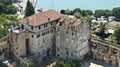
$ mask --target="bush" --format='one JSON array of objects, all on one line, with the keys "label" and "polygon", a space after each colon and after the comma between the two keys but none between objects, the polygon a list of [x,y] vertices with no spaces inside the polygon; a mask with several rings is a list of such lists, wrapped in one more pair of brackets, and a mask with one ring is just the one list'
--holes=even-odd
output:
[{"label": "bush", "polygon": [[79,61],[62,61],[60,60],[59,62],[58,60],[54,66],[55,67],[81,67],[81,63],[80,65]]}]

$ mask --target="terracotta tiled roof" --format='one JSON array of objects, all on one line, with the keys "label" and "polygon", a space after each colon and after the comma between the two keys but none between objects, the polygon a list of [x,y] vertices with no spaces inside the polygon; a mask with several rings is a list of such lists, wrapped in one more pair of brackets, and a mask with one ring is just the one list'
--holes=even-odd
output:
[{"label": "terracotta tiled roof", "polygon": [[[76,26],[80,24],[81,22],[81,20],[79,19],[74,18],[70,18],[66,16],[65,16],[61,18],[60,18],[59,22],[63,23],[61,25],[62,27],[66,27],[70,25],[71,26]],[[59,26],[59,24],[56,25]]]},{"label": "terracotta tiled roof", "polygon": [[53,10],[49,10],[47,11],[41,12],[37,14],[35,14],[31,16],[26,19],[21,20],[21,21],[19,22],[24,23],[28,20],[28,24],[32,26],[38,26],[49,22],[57,19],[63,15]]}]

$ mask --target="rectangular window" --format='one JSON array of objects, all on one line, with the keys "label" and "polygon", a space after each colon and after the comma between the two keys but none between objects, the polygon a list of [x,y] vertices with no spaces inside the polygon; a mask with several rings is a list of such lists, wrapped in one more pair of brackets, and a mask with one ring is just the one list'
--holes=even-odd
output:
[{"label": "rectangular window", "polygon": [[52,21],[51,24],[52,25],[53,25]]},{"label": "rectangular window", "polygon": [[44,24],[44,28],[48,26],[48,24]]},{"label": "rectangular window", "polygon": [[68,35],[68,31],[67,29],[67,33]]},{"label": "rectangular window", "polygon": [[40,34],[38,34],[37,37],[38,39],[40,36]]},{"label": "rectangular window", "polygon": [[49,24],[46,24],[46,28],[48,25]]},{"label": "rectangular window", "polygon": [[67,50],[66,53],[67,56],[69,54]]},{"label": "rectangular window", "polygon": [[32,35],[32,38],[34,38],[34,35]]},{"label": "rectangular window", "polygon": [[33,26],[31,26],[31,30],[33,30]]},{"label": "rectangular window", "polygon": [[43,32],[42,35],[43,37],[45,34],[45,32]]},{"label": "rectangular window", "polygon": [[41,29],[41,26],[39,26],[39,29]]},{"label": "rectangular window", "polygon": [[45,23],[44,25],[44,29],[46,27]]},{"label": "rectangular window", "polygon": [[45,40],[43,37],[43,42],[44,44]]}]

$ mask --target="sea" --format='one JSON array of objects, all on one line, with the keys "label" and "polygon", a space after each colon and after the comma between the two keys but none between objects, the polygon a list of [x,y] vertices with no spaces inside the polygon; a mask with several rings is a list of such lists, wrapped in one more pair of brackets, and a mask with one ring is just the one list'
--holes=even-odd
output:
[{"label": "sea", "polygon": [[86,9],[94,11],[98,9],[107,9],[111,10],[115,7],[120,7],[120,0],[37,0],[36,7],[37,9],[41,9],[41,8],[45,10],[51,9],[59,11],[59,10],[64,9],[70,9],[71,10],[75,8],[79,8],[83,10],[83,9],[87,10]]}]

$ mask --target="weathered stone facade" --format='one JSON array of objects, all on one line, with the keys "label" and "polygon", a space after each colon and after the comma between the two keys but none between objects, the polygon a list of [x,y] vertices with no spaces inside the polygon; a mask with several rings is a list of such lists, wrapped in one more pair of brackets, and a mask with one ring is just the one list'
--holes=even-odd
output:
[{"label": "weathered stone facade", "polygon": [[93,54],[93,59],[97,59],[102,60],[102,61],[116,66],[120,67],[120,46],[117,44],[105,41],[104,41],[100,39],[95,38],[91,38],[91,41],[90,48]]},{"label": "weathered stone facade", "polygon": [[88,25],[84,22],[83,22],[79,19],[75,19],[67,17],[63,17],[65,18],[61,18],[59,22],[56,26],[56,56],[63,59],[70,60],[74,60],[74,59],[78,60],[82,60],[85,54],[87,54],[89,51],[89,46],[88,48],[89,42],[88,43],[89,37],[89,25]]},{"label": "weathered stone facade", "polygon": [[[86,22],[83,22],[79,19],[73,18],[67,17],[69,16],[62,15],[54,11],[50,11],[52,10],[48,11],[47,11],[40,14],[36,14],[32,16],[27,18],[26,20],[25,18],[23,23],[21,20],[18,28],[14,28],[12,32],[11,31],[12,36],[9,38],[11,39],[10,42],[12,46],[12,50],[17,58],[21,58],[21,56],[29,55],[33,55],[37,56],[40,60],[42,60],[48,57],[54,57],[54,56],[59,54],[59,58],[70,60],[73,59],[83,59],[83,56],[89,52],[88,42],[89,38],[89,25],[86,24]],[[63,19],[64,19],[64,21],[60,21]],[[62,25],[58,25],[62,23]],[[59,32],[58,30],[59,28]]]}]

